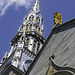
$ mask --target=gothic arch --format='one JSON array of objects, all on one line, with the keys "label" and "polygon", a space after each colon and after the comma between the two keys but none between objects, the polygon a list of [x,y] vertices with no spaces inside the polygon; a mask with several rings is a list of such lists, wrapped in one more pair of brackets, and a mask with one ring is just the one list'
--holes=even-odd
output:
[{"label": "gothic arch", "polygon": [[34,20],[34,16],[32,14],[29,18],[29,20],[33,22]]},{"label": "gothic arch", "polygon": [[29,67],[32,62],[32,60],[28,60],[24,61],[24,64],[23,65],[24,71],[27,71]]},{"label": "gothic arch", "polygon": [[39,23],[40,22],[40,18],[38,16],[36,19],[36,23]]}]

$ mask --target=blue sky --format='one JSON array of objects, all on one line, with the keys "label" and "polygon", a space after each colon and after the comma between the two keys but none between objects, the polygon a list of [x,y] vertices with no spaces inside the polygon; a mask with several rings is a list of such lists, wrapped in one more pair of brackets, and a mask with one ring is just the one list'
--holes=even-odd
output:
[{"label": "blue sky", "polygon": [[[6,51],[9,52],[10,50],[10,43],[12,39],[17,33],[17,31],[19,27],[23,21],[23,19],[26,13],[30,11],[31,10],[31,6],[33,6],[34,1],[32,0],[8,0],[4,1],[6,0],[1,0],[0,3],[0,61],[1,59],[4,55]],[[57,11],[57,12],[62,14],[63,19],[63,23],[74,18],[75,18],[75,0],[40,0],[41,13],[44,19],[44,34],[46,38],[47,38],[51,31],[54,24],[53,19],[53,12]],[[25,2],[25,1],[29,1],[30,2]]]}]

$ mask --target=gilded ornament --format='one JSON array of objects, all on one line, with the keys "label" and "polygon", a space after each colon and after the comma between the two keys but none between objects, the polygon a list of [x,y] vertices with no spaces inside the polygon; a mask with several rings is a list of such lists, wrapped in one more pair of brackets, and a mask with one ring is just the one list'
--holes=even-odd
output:
[{"label": "gilded ornament", "polygon": [[58,12],[54,12],[54,24],[53,28],[58,24],[62,24],[62,15],[57,13]]}]

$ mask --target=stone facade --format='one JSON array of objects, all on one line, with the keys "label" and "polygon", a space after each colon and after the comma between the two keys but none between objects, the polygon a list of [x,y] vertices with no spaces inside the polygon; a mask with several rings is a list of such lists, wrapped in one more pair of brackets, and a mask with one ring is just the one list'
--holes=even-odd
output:
[{"label": "stone facade", "polygon": [[[26,75],[48,75],[48,74],[48,73],[51,68],[50,69],[49,66],[54,68],[54,70],[53,75],[73,75],[75,74],[75,19],[73,19],[69,21],[60,25],[55,25],[57,26],[53,29],[45,43],[37,56],[27,72]],[[50,60],[52,59],[49,60],[49,57],[50,59],[53,54],[55,56],[54,59]],[[49,74],[50,75],[51,75],[53,74]],[[50,66],[49,64],[50,62]],[[49,71],[48,69],[49,68]]]}]

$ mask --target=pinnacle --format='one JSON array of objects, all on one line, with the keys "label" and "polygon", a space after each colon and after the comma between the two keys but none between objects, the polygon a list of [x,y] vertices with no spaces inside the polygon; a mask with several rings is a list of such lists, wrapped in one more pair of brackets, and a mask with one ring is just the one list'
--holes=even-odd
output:
[{"label": "pinnacle", "polygon": [[32,9],[34,9],[32,10],[36,13],[40,12],[40,0],[35,0],[35,2]]}]

